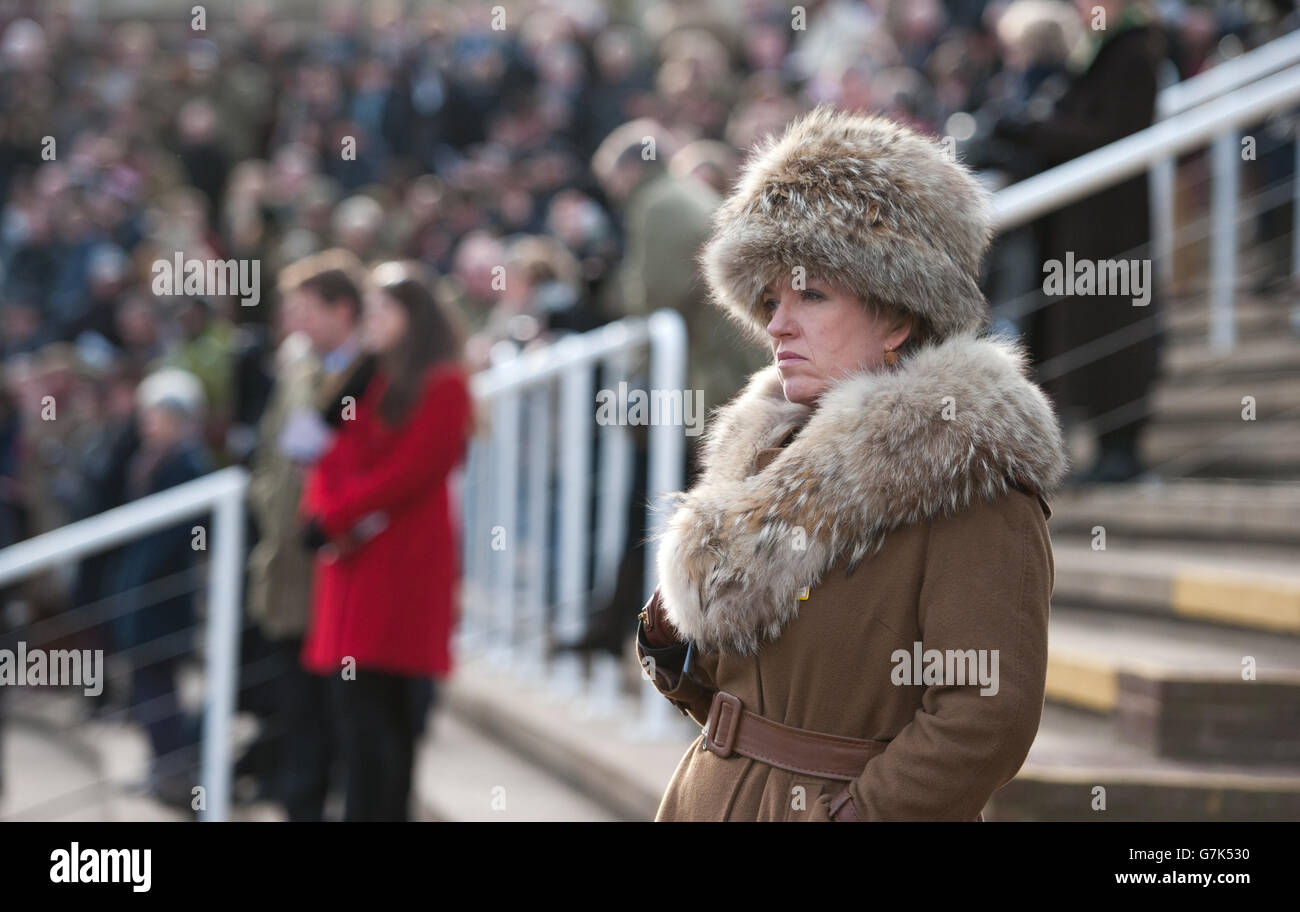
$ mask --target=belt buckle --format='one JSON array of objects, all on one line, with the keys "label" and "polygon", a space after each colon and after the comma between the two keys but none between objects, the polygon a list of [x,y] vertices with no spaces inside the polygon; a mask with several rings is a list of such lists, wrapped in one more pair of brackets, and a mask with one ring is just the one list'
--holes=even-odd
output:
[{"label": "belt buckle", "polygon": [[702,748],[711,752],[725,759],[732,754],[743,709],[743,705],[739,698],[729,693],[718,691],[712,701],[707,721]]}]

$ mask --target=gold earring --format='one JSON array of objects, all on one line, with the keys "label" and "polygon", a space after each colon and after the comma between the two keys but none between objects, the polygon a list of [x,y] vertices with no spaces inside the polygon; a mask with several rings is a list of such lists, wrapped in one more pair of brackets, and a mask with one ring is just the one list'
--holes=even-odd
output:
[{"label": "gold earring", "polygon": [[884,351],[883,361],[886,366],[893,367],[897,365],[900,357],[898,352],[893,349],[893,347],[887,347]]}]

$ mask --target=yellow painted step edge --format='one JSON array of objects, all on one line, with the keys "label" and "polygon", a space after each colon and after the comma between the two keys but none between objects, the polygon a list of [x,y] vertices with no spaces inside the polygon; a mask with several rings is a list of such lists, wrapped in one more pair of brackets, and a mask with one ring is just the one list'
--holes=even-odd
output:
[{"label": "yellow painted step edge", "polygon": [[1110,713],[1116,708],[1118,691],[1118,669],[1114,666],[1101,663],[1081,655],[1065,653],[1052,649],[1049,654],[1044,696],[1050,701],[1066,703],[1104,713]]},{"label": "yellow painted step edge", "polygon": [[1171,606],[1174,613],[1183,617],[1206,619],[1246,627],[1300,634],[1300,584],[1283,581],[1258,581],[1243,577],[1221,576],[1190,572],[1178,572],[1171,581]]}]

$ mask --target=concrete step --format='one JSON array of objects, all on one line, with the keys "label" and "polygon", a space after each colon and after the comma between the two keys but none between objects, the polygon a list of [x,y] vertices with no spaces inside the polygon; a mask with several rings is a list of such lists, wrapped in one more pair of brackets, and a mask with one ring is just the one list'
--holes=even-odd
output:
[{"label": "concrete step", "polygon": [[1173,618],[1182,618],[1245,629],[1300,636],[1300,569],[1292,549],[1198,543],[1115,539],[1107,534],[1105,550],[1094,550],[1090,541],[1054,540],[1055,576],[1054,603],[1115,609]]},{"label": "concrete step", "polygon": [[[85,699],[75,688],[13,688],[6,705],[7,736],[18,726],[43,738],[47,745],[39,754],[29,751],[17,757],[7,757],[6,775],[15,787],[0,800],[0,820],[9,819],[18,799],[23,802],[13,819],[34,820],[165,822],[194,821],[194,812],[157,802],[143,787],[149,769],[150,751],[144,730],[117,715],[89,719]],[[230,819],[243,822],[279,821],[285,818],[278,805],[261,802],[233,805]],[[247,719],[237,716],[234,727],[237,740],[252,731]]]},{"label": "concrete step", "polygon": [[1255,375],[1297,375],[1300,371],[1300,338],[1289,332],[1262,338],[1241,340],[1230,352],[1221,352],[1213,349],[1205,342],[1170,346],[1164,353],[1163,370],[1169,377],[1178,378],[1215,376],[1232,377]]},{"label": "concrete step", "polygon": [[1189,621],[1135,616],[1101,610],[1072,608],[1054,604],[1050,623],[1047,700],[1112,716],[1121,738],[1164,757],[1274,763],[1300,763],[1300,640],[1284,635],[1228,630]]},{"label": "concrete step", "polygon": [[[649,733],[638,728],[640,699],[625,698],[614,715],[599,715],[589,711],[583,701],[552,694],[539,682],[507,673],[483,659],[465,655],[444,691],[446,711],[479,734],[506,748],[552,780],[564,783],[610,816],[624,820],[651,820],[682,755],[700,730],[694,723],[674,713],[669,732]],[[470,802],[482,801],[481,789],[470,793]]]},{"label": "concrete step", "polygon": [[[1234,304],[1234,323],[1240,340],[1250,340],[1295,333],[1300,330],[1296,325],[1297,317],[1292,314],[1297,302],[1286,298],[1269,299],[1242,295]],[[1194,302],[1172,306],[1166,314],[1166,326],[1173,345],[1204,344],[1208,341],[1211,322],[1210,311],[1203,297]]]},{"label": "concrete step", "polygon": [[1300,374],[1291,376],[1183,378],[1177,383],[1160,383],[1153,392],[1151,401],[1152,411],[1157,423],[1171,425],[1189,422],[1210,423],[1233,427],[1244,423],[1245,397],[1253,400],[1255,420],[1262,423],[1284,415],[1300,416]]},{"label": "concrete step", "polygon": [[0,738],[0,766],[3,770],[4,790],[0,794],[0,821],[49,821],[86,822],[112,820],[113,816],[100,786],[101,782],[94,756],[37,718],[9,715],[4,722],[4,731]]},{"label": "concrete step", "polygon": [[994,794],[983,814],[992,821],[1300,821],[1300,764],[1279,764],[1263,767],[1228,762],[1175,760],[1157,757],[1141,747],[1124,741],[1103,716],[1049,704],[1045,706],[1039,733],[1021,770],[1012,781]]},{"label": "concrete step", "polygon": [[621,819],[565,781],[549,773],[545,767],[533,764],[494,738],[485,735],[454,712],[439,711],[433,716],[430,737],[426,737],[418,757],[415,788],[426,818],[445,822],[530,822],[553,821],[608,822]]},{"label": "concrete step", "polygon": [[1300,479],[1300,411],[1293,410],[1273,415],[1259,413],[1256,421],[1242,421],[1239,417],[1212,423],[1166,423],[1158,420],[1146,429],[1140,443],[1140,456],[1153,474],[1165,477],[1192,477]]},{"label": "concrete step", "polygon": [[1119,485],[1101,485],[1065,490],[1053,500],[1050,527],[1054,540],[1060,540],[1062,535],[1092,535],[1092,528],[1103,526],[1109,539],[1129,540],[1147,538],[1217,542],[1261,543],[1300,546],[1300,482],[1207,481],[1191,479]]},{"label": "concrete step", "polygon": [[[1300,820],[1300,764],[1263,764],[1165,759],[1119,737],[1107,717],[1050,703],[1044,709],[1042,726],[1026,764],[1014,780],[994,795],[984,814],[989,820],[1208,820],[1229,819]],[[461,669],[448,691],[448,710],[469,725],[492,730],[492,739],[505,740],[548,773],[570,779],[581,793],[622,817],[649,819],[675,766],[697,731],[688,725],[680,737],[649,741],[632,736],[626,727],[576,715],[563,704],[547,699],[515,678],[481,666]],[[1091,812],[1092,791],[1098,784],[1107,790],[1108,812]],[[639,804],[640,809],[631,815],[615,811],[611,805]],[[483,804],[482,783],[469,799],[476,806]]]}]

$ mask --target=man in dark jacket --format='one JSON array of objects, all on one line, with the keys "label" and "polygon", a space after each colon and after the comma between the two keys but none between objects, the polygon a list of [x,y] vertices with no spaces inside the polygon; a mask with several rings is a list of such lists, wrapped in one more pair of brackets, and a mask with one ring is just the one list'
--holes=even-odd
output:
[{"label": "man in dark jacket", "polygon": [[[1067,294],[1033,314],[1029,326],[1029,342],[1038,360],[1041,380],[1062,407],[1079,409],[1098,434],[1099,459],[1079,480],[1095,482],[1124,482],[1142,473],[1137,454],[1138,436],[1149,415],[1148,393],[1156,377],[1161,342],[1159,297],[1146,288],[1145,294]],[[1157,91],[1157,67],[1164,54],[1163,36],[1139,3],[1090,1],[1078,4],[1097,48],[1089,67],[1075,79],[1048,119],[1034,122],[1012,121],[999,124],[998,135],[1033,153],[1044,168],[1056,166],[1152,125]],[[1040,222],[1040,263],[1076,263],[1112,260],[1146,261],[1145,274],[1150,282],[1150,232],[1147,178],[1144,173],[1065,207]]]}]

